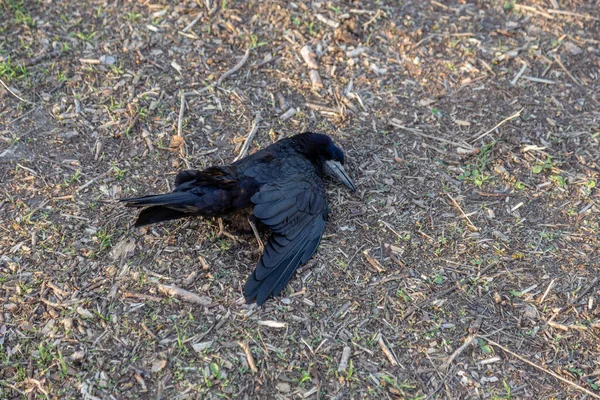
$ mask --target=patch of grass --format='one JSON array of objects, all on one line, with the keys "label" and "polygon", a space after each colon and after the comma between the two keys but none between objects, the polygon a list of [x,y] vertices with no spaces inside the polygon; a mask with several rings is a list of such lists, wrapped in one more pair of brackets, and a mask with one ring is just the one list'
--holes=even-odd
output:
[{"label": "patch of grass", "polygon": [[112,248],[112,241],[113,233],[108,231],[106,228],[101,228],[96,232],[96,237],[99,243],[100,248],[101,252],[103,250]]},{"label": "patch of grass", "polygon": [[250,35],[251,48],[256,48],[261,47],[267,44],[267,42],[261,42],[258,37],[257,35],[253,34]]},{"label": "patch of grass", "polygon": [[15,10],[15,18],[16,22],[21,24],[22,23],[29,27],[30,28],[34,28],[36,25],[36,23],[29,13],[21,10],[17,10],[16,12]]},{"label": "patch of grass", "polygon": [[553,167],[558,166],[562,163],[557,162],[553,160],[552,156],[548,156],[543,162],[539,162],[533,167],[532,172],[535,174],[539,174],[543,172],[551,171]]},{"label": "patch of grass", "polygon": [[123,18],[127,21],[131,23],[135,23],[136,22],[142,18],[142,14],[132,11],[131,12],[127,12]]},{"label": "patch of grass", "polygon": [[85,32],[81,31],[74,34],[75,37],[85,42],[91,42],[94,37],[96,34],[96,32]]},{"label": "patch of grass", "polygon": [[10,82],[11,80],[16,79],[20,79],[24,78],[28,76],[28,72],[26,67],[13,64],[9,56],[4,62],[0,62],[0,78],[4,78]]},{"label": "patch of grass", "polygon": [[493,176],[485,172],[489,163],[489,158],[490,154],[496,142],[492,142],[492,143],[485,145],[477,156],[474,163],[469,164],[465,167],[464,172],[459,175],[457,179],[463,181],[469,182],[474,184],[480,188],[486,183],[494,178]]},{"label": "patch of grass", "polygon": [[128,170],[119,168],[116,164],[113,163],[112,168],[115,179],[118,181],[122,180],[127,172],[128,172]]}]

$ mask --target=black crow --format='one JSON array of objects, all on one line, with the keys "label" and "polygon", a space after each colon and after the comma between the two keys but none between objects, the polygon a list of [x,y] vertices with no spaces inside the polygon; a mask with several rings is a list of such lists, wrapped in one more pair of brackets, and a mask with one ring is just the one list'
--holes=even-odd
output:
[{"label": "black crow", "polygon": [[175,179],[175,188],[172,193],[122,199],[130,207],[148,207],[140,212],[135,227],[189,216],[222,217],[250,217],[267,226],[272,232],[257,266],[245,284],[244,293],[247,304],[255,300],[259,306],[271,296],[278,296],[298,267],[309,260],[319,245],[328,216],[328,208],[323,175],[335,176],[353,191],[356,187],[343,168],[344,154],[327,135],[307,132],[283,139],[230,165],[210,167],[202,171],[188,170],[180,172]]}]

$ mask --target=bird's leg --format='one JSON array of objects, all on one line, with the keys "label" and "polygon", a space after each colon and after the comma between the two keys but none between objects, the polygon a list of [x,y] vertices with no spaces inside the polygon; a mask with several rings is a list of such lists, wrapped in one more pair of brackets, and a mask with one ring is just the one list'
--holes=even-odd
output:
[{"label": "bird's leg", "polygon": [[248,221],[256,239],[258,244],[260,254],[263,254],[265,248],[263,243],[258,232],[258,230],[254,222],[252,217],[248,217]]},{"label": "bird's leg", "polygon": [[219,231],[216,235],[217,238],[220,238],[222,236],[226,236],[235,241],[237,238],[233,235],[225,231],[223,222],[222,218],[218,218],[219,230]]}]

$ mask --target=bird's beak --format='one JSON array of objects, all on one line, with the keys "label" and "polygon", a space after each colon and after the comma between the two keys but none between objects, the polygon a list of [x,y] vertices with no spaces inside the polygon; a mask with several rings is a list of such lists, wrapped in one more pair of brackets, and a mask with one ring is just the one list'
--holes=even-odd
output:
[{"label": "bird's beak", "polygon": [[337,161],[330,160],[325,162],[325,171],[327,175],[333,176],[340,180],[343,184],[350,188],[352,191],[356,191],[356,188],[351,178],[347,174],[342,164]]}]

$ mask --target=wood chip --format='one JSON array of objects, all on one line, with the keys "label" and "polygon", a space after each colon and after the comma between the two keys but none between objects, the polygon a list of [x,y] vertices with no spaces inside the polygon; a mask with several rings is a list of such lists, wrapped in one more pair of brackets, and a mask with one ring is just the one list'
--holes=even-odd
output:
[{"label": "wood chip", "polygon": [[179,298],[184,301],[191,303],[196,304],[203,306],[208,306],[212,304],[212,300],[208,297],[200,296],[196,294],[180,288],[174,286],[159,284],[158,286],[158,290],[163,293],[169,295]]},{"label": "wood chip", "polygon": [[387,346],[384,342],[383,338],[381,335],[378,340],[378,344],[381,349],[386,357],[389,361],[392,366],[394,366],[398,365],[398,363],[396,359]]},{"label": "wood chip", "polygon": [[258,372],[258,368],[257,368],[253,357],[250,350],[249,346],[247,342],[238,341],[237,344],[241,347],[244,352],[245,353],[248,364],[253,373],[254,373]]},{"label": "wood chip", "polygon": [[343,350],[342,354],[338,368],[338,372],[343,372],[347,369],[348,365],[348,363],[351,353],[351,349],[349,346],[345,346]]},{"label": "wood chip", "polygon": [[322,82],[321,78],[317,70],[311,70],[309,73],[310,81],[311,79],[311,84],[313,89],[316,90],[323,88],[324,86]]},{"label": "wood chip", "polygon": [[316,55],[309,45],[307,45],[302,48],[300,52],[302,57],[309,68],[314,69],[318,69],[318,65],[316,57]]},{"label": "wood chip", "polygon": [[213,343],[213,341],[206,341],[208,342],[204,342],[192,344],[192,349],[197,352],[200,353],[205,350],[211,347]]},{"label": "wood chip", "polygon": [[280,322],[271,320],[265,320],[263,321],[258,321],[259,326],[260,325],[269,327],[274,328],[287,328],[288,324],[284,322]]},{"label": "wood chip", "polygon": [[386,272],[386,271],[381,265],[379,261],[370,255],[368,250],[364,250],[363,253],[368,262],[376,271],[376,272],[381,273]]},{"label": "wood chip", "polygon": [[297,111],[294,107],[291,108],[279,117],[280,119],[280,120],[284,121],[294,116],[297,112]]}]

